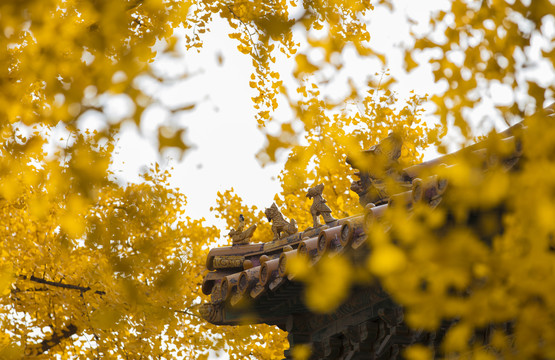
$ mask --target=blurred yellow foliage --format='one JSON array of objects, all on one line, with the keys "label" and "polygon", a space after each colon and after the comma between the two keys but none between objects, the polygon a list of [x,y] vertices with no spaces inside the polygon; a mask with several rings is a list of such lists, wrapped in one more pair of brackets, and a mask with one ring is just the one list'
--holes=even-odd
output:
[{"label": "blurred yellow foliage", "polygon": [[306,303],[312,311],[319,313],[328,313],[332,311],[336,308],[348,297],[351,283],[352,271],[348,260],[340,256],[323,258],[307,280]]},{"label": "blurred yellow foliage", "polygon": [[294,360],[308,360],[311,354],[311,350],[309,345],[300,344],[295,346],[294,346],[291,351],[293,359]]},{"label": "blurred yellow foliage", "polygon": [[[206,253],[222,235],[218,230],[184,214],[185,196],[169,186],[168,174],[155,165],[139,184],[120,185],[112,180],[110,165],[120,125],[129,120],[140,126],[144,109],[154,102],[137,85],[137,76],[155,76],[149,66],[157,54],[153,46],[159,39],[164,52],[174,53],[178,42],[172,32],[181,25],[186,31],[184,43],[187,50],[200,48],[215,16],[226,20],[238,51],[252,58],[253,72],[248,82],[257,90],[252,98],[258,124],[268,141],[258,157],[262,162],[275,160],[281,149],[290,149],[281,177],[282,191],[274,198],[286,217],[296,219],[301,229],[312,225],[306,191],[315,184],[325,183],[324,196],[337,219],[363,212],[350,188],[352,169],[344,162],[395,131],[403,136],[402,167],[419,162],[427,145],[438,142],[448,127],[459,127],[467,143],[473,140],[469,110],[479,107],[483,94],[504,83],[514,95],[495,108],[508,124],[525,119],[526,129],[520,136],[525,159],[516,172],[507,173],[500,159],[512,152],[492,135],[486,148],[490,170],[484,172],[475,156],[463,157],[455,167],[437,169],[450,183],[450,193],[436,210],[416,205],[410,216],[398,208],[368,230],[369,244],[375,248],[364,269],[354,268],[340,256],[323,259],[306,278],[306,302],[315,312],[330,312],[345,299],[353,283],[376,276],[394,299],[406,309],[406,322],[413,327],[434,331],[445,318],[459,321],[448,333],[443,347],[447,356],[471,353],[477,359],[555,358],[554,196],[555,192],[555,128],[543,108],[554,93],[554,86],[526,76],[527,69],[540,60],[554,68],[553,0],[537,0],[526,2],[452,0],[430,19],[430,30],[406,48],[405,65],[409,70],[419,65],[418,54],[430,50],[434,79],[447,85],[444,92],[430,97],[443,127],[429,128],[421,119],[424,97],[414,96],[400,103],[389,87],[395,80],[384,72],[364,90],[351,85],[350,91],[331,101],[322,92],[325,77],[340,70],[344,49],[354,49],[358,55],[386,60],[371,48],[365,20],[376,4],[349,0],[294,2],[174,0],[27,0],[0,3],[0,192],[0,358],[17,359],[24,355],[42,358],[133,358],[139,353],[151,358],[207,358],[209,349],[228,349],[232,359],[280,359],[286,344],[283,332],[265,325],[222,329],[207,325],[197,314]],[[246,205],[232,190],[220,193],[214,209],[230,228],[236,228],[240,213],[251,223],[260,223],[252,241],[261,242],[273,237],[258,208]],[[90,132],[78,127],[86,111],[103,112],[102,97],[122,93],[134,103],[132,112],[120,119],[106,120],[102,131]],[[159,151],[171,147],[186,152],[183,127],[158,127]],[[496,328],[486,349],[469,342],[478,328],[511,322],[511,332]],[[276,64],[280,55],[292,62],[297,87],[284,84]],[[284,99],[297,119],[288,124],[272,117],[280,99]],[[433,356],[425,347],[410,347],[406,358],[421,359]],[[545,41],[535,56],[531,51],[538,36]],[[309,56],[314,49],[322,54],[320,62]],[[377,3],[393,8],[394,2],[385,0]],[[195,103],[181,109],[193,110]]]}]

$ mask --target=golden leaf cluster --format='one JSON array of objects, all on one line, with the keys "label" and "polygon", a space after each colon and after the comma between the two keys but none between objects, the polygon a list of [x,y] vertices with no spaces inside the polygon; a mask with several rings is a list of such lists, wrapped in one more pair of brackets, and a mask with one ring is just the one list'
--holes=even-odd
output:
[{"label": "golden leaf cluster", "polygon": [[[394,78],[362,90],[352,84],[351,91],[330,101],[321,91],[328,72],[337,73],[342,67],[341,55],[346,48],[354,48],[359,56],[385,58],[371,48],[365,21],[376,5],[393,7],[393,1],[366,2],[347,0],[250,2],[193,0],[26,0],[0,3],[0,190],[0,358],[136,358],[207,358],[209,349],[223,349],[234,359],[280,359],[286,344],[284,333],[265,325],[219,328],[206,324],[197,314],[206,253],[221,237],[219,230],[185,214],[186,196],[169,186],[169,174],[155,165],[138,184],[123,185],[114,180],[111,163],[120,127],[125,122],[144,123],[143,111],[155,101],[137,86],[137,77],[145,75],[158,79],[148,64],[154,60],[156,41],[165,43],[165,52],[176,52],[175,28],[184,27],[186,49],[199,49],[215,18],[227,21],[238,51],[252,58],[253,73],[248,81],[256,92],[252,100],[258,124],[268,141],[258,156],[261,162],[274,161],[283,149],[291,150],[280,177],[282,191],[274,198],[286,217],[295,219],[302,229],[312,225],[306,191],[316,183],[325,183],[324,196],[337,219],[363,211],[349,188],[353,170],[344,162],[395,131],[405,139],[400,163],[407,166],[422,159],[422,150],[454,125],[470,140],[472,119],[467,115],[495,85],[508,86],[514,96],[496,107],[508,123],[524,119],[527,129],[521,135],[525,161],[519,171],[508,173],[497,160],[507,151],[494,135],[487,139],[493,166],[486,172],[476,170],[476,160],[469,157],[442,173],[453,186],[443,205],[434,210],[418,205],[410,216],[398,208],[386,215],[387,225],[377,223],[368,233],[373,252],[363,268],[350,269],[340,258],[322,263],[314,275],[342,282],[342,287],[326,289],[324,298],[318,282],[307,280],[307,302],[316,312],[329,312],[343,300],[350,284],[377,277],[395,300],[406,309],[406,321],[413,327],[434,331],[444,319],[458,319],[447,333],[442,349],[449,357],[470,354],[477,358],[555,358],[554,208],[555,178],[552,117],[542,110],[555,88],[527,75],[529,66],[541,60],[554,70],[553,1],[451,0],[449,10],[438,11],[430,20],[430,32],[420,36],[404,55],[407,70],[419,65],[418,54],[431,50],[435,80],[449,85],[444,93],[430,97],[444,128],[429,128],[421,119],[423,98],[415,95],[402,103],[389,88]],[[259,226],[252,241],[271,239],[270,228],[257,208],[246,204],[231,190],[220,193],[214,209],[230,228],[236,228],[239,214]],[[188,148],[182,127],[163,126],[157,129],[159,150]],[[118,120],[110,118],[102,98],[123,93],[133,104],[129,113]],[[102,130],[88,132],[78,125],[87,112],[96,112],[105,121]],[[295,85],[286,85],[276,65],[282,59],[293,62]],[[485,324],[508,324],[510,328],[497,327],[486,344],[471,341]],[[296,118],[288,123],[272,116],[283,98]],[[429,348],[414,346],[404,354],[409,358],[422,359],[434,356]],[[533,56],[534,39],[547,43]],[[292,349],[299,358],[307,357],[307,348]],[[313,49],[323,55],[319,61],[310,54]],[[194,103],[181,110],[194,110]]]}]

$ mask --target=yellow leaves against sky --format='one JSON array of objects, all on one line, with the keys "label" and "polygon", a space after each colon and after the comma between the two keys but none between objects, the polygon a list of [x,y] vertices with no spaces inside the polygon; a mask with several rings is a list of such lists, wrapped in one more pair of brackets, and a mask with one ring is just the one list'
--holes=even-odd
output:
[{"label": "yellow leaves against sky", "polygon": [[[425,97],[415,96],[399,103],[390,88],[396,79],[385,71],[369,81],[368,89],[351,88],[331,99],[322,90],[340,69],[346,48],[383,63],[387,59],[372,49],[366,21],[374,7],[368,2],[345,0],[301,3],[281,1],[93,1],[31,0],[0,3],[0,63],[0,358],[18,357],[25,353],[39,357],[131,357],[139,353],[154,357],[204,358],[210,348],[232,348],[230,358],[281,358],[286,342],[283,332],[266,326],[223,329],[207,325],[197,314],[206,253],[224,234],[184,211],[186,196],[169,186],[168,174],[156,167],[145,173],[143,183],[123,186],[113,180],[110,164],[121,125],[129,120],[141,127],[144,110],[154,101],[137,86],[137,77],[152,74],[148,64],[155,59],[157,39],[167,41],[167,52],[175,52],[174,28],[185,27],[185,48],[199,50],[215,16],[227,20],[236,49],[252,60],[253,105],[255,120],[268,142],[258,157],[262,163],[275,160],[283,148],[291,151],[279,179],[284,187],[274,199],[287,218],[296,220],[301,229],[312,224],[305,190],[316,184],[325,183],[324,196],[336,219],[363,212],[350,186],[353,171],[345,162],[394,131],[404,138],[401,163],[404,167],[422,160],[422,151],[432,143],[438,144],[447,127],[458,127],[467,142],[472,141],[469,113],[495,85],[509,87],[512,98],[491,105],[509,124],[525,118],[527,128],[520,138],[525,160],[516,172],[506,173],[507,156],[516,148],[507,149],[494,135],[482,155],[461,158],[456,166],[435,170],[451,184],[440,208],[433,210],[416,206],[410,216],[398,208],[366,230],[373,251],[365,269],[354,269],[340,256],[326,258],[308,274],[304,263],[293,261],[294,272],[307,282],[306,302],[316,312],[330,312],[347,297],[352,283],[375,275],[395,300],[405,307],[407,324],[432,331],[447,317],[461,320],[446,335],[444,350],[455,355],[471,350],[477,359],[491,357],[489,350],[468,348],[468,340],[476,329],[488,323],[513,321],[514,342],[497,332],[492,335],[491,351],[503,358],[553,358],[555,353],[554,200],[555,189],[554,126],[542,109],[555,91],[552,83],[546,83],[555,62],[552,25],[555,6],[551,0],[524,2],[486,1],[479,7],[468,1],[454,0],[430,19],[431,32],[413,37],[404,59],[407,70],[419,65],[419,53],[431,50],[438,54],[429,60],[436,81],[447,85],[444,93],[430,97],[443,127],[430,128],[421,121]],[[229,228],[236,227],[241,213],[249,224],[259,223],[253,241],[261,242],[271,238],[270,228],[259,209],[244,203],[232,190],[221,191],[214,209]],[[92,134],[79,128],[79,119],[88,111],[104,112],[100,97],[122,93],[131,99],[135,109],[121,118],[106,120],[106,128]],[[172,147],[183,153],[189,148],[182,125],[157,128],[159,152]],[[278,70],[277,61],[290,61],[295,85],[287,84]],[[527,77],[528,71],[542,61],[552,66],[539,78]],[[425,348],[409,347],[406,358],[421,359],[431,356]],[[277,105],[290,107],[293,121],[274,118]],[[62,141],[54,139],[55,129],[67,132]],[[479,165],[485,155],[490,170],[483,172]],[[196,104],[189,104],[181,110],[192,110]]]}]

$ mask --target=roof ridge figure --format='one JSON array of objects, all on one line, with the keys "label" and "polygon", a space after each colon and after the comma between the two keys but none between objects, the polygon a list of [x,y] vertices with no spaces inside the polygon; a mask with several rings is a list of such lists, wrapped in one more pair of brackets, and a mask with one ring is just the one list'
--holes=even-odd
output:
[{"label": "roof ridge figure", "polygon": [[313,220],[313,228],[323,226],[319,221],[319,216],[322,216],[326,224],[328,224],[336,220],[331,214],[331,210],[322,195],[324,187],[324,184],[319,184],[308,189],[306,196],[310,199],[313,199],[313,203],[310,209]]},{"label": "roof ridge figure", "polygon": [[282,238],[282,232],[285,236],[289,236],[297,233],[298,229],[295,219],[292,219],[288,222],[281,213],[277,206],[274,202],[270,208],[265,208],[265,214],[268,220],[273,223],[271,228],[274,235],[273,240],[278,240]]},{"label": "roof ridge figure", "polygon": [[228,234],[231,237],[233,245],[245,245],[250,243],[250,240],[253,235],[254,231],[256,230],[257,226],[256,224],[251,225],[247,230],[243,231],[245,225],[245,221],[244,217],[241,213],[239,216],[239,225],[237,229],[232,228]]}]

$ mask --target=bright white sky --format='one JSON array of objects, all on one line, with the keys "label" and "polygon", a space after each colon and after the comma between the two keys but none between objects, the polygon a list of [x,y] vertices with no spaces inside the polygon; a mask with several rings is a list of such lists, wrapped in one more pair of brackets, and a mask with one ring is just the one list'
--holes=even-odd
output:
[{"label": "bright white sky", "polygon": [[[175,117],[162,107],[150,109],[143,131],[147,138],[141,137],[131,126],[119,141],[120,155],[115,159],[120,177],[128,181],[140,181],[138,175],[150,164],[158,161],[163,168],[173,168],[173,185],[178,188],[188,197],[187,214],[194,218],[206,217],[209,224],[221,225],[208,210],[215,205],[217,192],[232,188],[250,205],[255,205],[260,209],[269,206],[280,189],[277,177],[285,159],[284,153],[278,163],[262,168],[254,156],[263,146],[264,138],[256,126],[251,98],[255,93],[248,83],[252,69],[249,57],[236,51],[236,42],[227,37],[227,24],[215,23],[210,34],[204,36],[205,45],[200,53],[188,52],[179,58],[160,58],[153,66],[165,75],[178,75],[186,72],[196,74],[188,79],[165,85],[151,83],[147,86],[161,103],[169,107],[177,107],[194,102],[199,102],[194,110]],[[387,54],[390,72],[400,81],[396,89],[400,98],[407,97],[411,89],[420,95],[442,92],[441,85],[433,83],[430,66],[426,64],[410,74],[403,72],[401,45],[410,43],[409,25],[405,19],[407,14],[420,25],[412,30],[425,31],[430,10],[445,5],[445,1],[431,0],[397,0],[397,14],[392,14],[384,8],[378,8],[368,17],[372,48]],[[182,161],[169,158],[160,159],[147,135],[154,137],[156,125],[163,122],[178,123],[187,127],[187,139],[195,148],[188,151]],[[328,86],[339,91],[347,86],[345,79],[349,75],[360,84],[367,83],[367,77],[384,70],[376,61],[359,58],[347,50],[344,57],[344,73]],[[530,75],[546,85],[555,80],[553,68],[539,66]],[[502,103],[508,95],[507,90],[500,87],[492,96],[495,103]],[[280,72],[285,79],[291,76],[293,58],[289,63],[281,62]],[[291,120],[286,104],[273,115],[285,121]],[[488,122],[499,130],[503,130],[503,123],[499,119]],[[433,158],[438,154],[432,150],[426,154],[426,158]],[[122,103],[115,102],[114,109],[120,108]],[[223,56],[223,64],[218,63],[219,55]],[[426,115],[427,121],[434,121],[433,117]],[[535,45],[537,49],[544,45],[540,42]],[[550,31],[555,31],[552,20]],[[483,111],[480,116],[487,115],[488,111]],[[227,229],[221,229],[224,234]]]},{"label": "bright white sky", "polygon": [[[156,125],[165,121],[176,122],[187,127],[187,139],[195,148],[188,151],[182,161],[166,158],[160,159],[147,139],[142,138],[131,126],[119,142],[120,154],[116,159],[121,177],[130,181],[139,181],[138,175],[147,165],[157,161],[164,167],[173,167],[173,185],[179,188],[188,198],[188,215],[195,218],[206,217],[211,223],[214,219],[208,209],[215,204],[217,192],[232,188],[249,204],[262,208],[271,205],[274,196],[280,189],[277,177],[285,159],[284,153],[279,162],[262,168],[254,156],[264,145],[264,138],[256,126],[251,98],[255,93],[248,83],[252,68],[250,59],[236,50],[236,42],[227,37],[227,24],[215,23],[210,34],[205,34],[205,45],[200,53],[188,52],[181,58],[162,58],[153,65],[165,75],[178,75],[185,72],[197,74],[187,79],[167,85],[149,83],[149,87],[162,104],[175,107],[194,102],[201,101],[194,110],[175,117],[161,107],[151,109],[143,131],[153,136]],[[371,14],[369,28],[373,47],[389,55],[391,72],[402,79],[403,87],[398,89],[400,95],[405,97],[412,88],[419,94],[429,93],[438,89],[425,69],[413,72],[410,76],[402,76],[400,44],[408,39],[409,29],[403,14],[408,13],[414,19],[426,19],[426,8],[440,1],[399,1],[400,15],[393,16],[385,9],[379,8]],[[346,76],[350,75],[361,84],[366,83],[368,76],[384,70],[376,61],[357,58],[354,51],[347,51],[344,58],[346,71],[331,86],[339,89],[347,87]],[[285,79],[291,76],[293,59],[288,63],[283,61],[279,71]],[[291,115],[285,103],[274,115],[279,119],[290,120]],[[223,63],[219,65],[218,58],[220,53],[223,57]],[[123,104],[115,102],[114,109]]]},{"label": "bright white sky", "polygon": [[[232,188],[248,203],[262,209],[272,204],[274,196],[280,189],[276,178],[285,159],[283,153],[279,163],[262,168],[254,156],[263,145],[264,138],[256,126],[251,98],[255,93],[248,83],[252,69],[249,57],[238,52],[235,41],[227,37],[228,29],[226,24],[215,22],[211,32],[203,37],[205,45],[200,53],[182,51],[183,56],[174,58],[162,57],[152,65],[165,76],[187,73],[197,74],[185,80],[163,85],[150,82],[146,86],[163,105],[174,108],[194,102],[200,102],[194,110],[180,115],[172,115],[162,107],[152,108],[142,132],[153,137],[156,125],[163,122],[178,123],[187,127],[187,141],[194,145],[194,149],[188,151],[182,161],[168,157],[161,159],[152,147],[152,141],[140,136],[131,126],[119,142],[120,154],[116,160],[121,178],[131,181],[139,181],[138,175],[147,165],[158,161],[162,167],[173,167],[173,185],[179,188],[188,198],[187,214],[194,218],[206,217],[210,223],[217,223],[208,209],[215,204],[217,192]],[[411,89],[420,95],[442,92],[442,86],[433,82],[430,64],[425,64],[410,74],[403,72],[401,45],[411,43],[409,24],[405,19],[407,15],[418,24],[413,30],[419,32],[425,31],[431,9],[445,8],[446,0],[398,0],[396,15],[379,6],[367,17],[373,48],[387,55],[391,72],[400,82],[396,90],[401,98],[407,97]],[[328,85],[335,92],[347,87],[346,77],[350,75],[358,84],[365,84],[369,75],[385,70],[376,61],[357,57],[353,51],[346,51],[344,55],[344,67],[341,75]],[[545,85],[555,81],[553,69],[540,66],[530,71],[531,75]],[[286,80],[291,77],[293,58],[288,61],[279,61],[281,74]],[[285,103],[273,115],[287,122],[292,116]],[[507,90],[500,87],[492,96],[496,103],[502,103],[507,95]],[[499,130],[503,129],[503,123],[499,119],[488,122]],[[489,112],[485,110],[477,114],[477,120]],[[432,150],[425,155],[428,159],[437,154]],[[123,104],[116,102],[113,107],[117,110]],[[223,56],[223,64],[218,63],[218,55]],[[429,115],[425,115],[427,121],[436,121]],[[555,31],[552,20],[548,31]],[[540,42],[535,45],[537,49],[545,45]],[[457,137],[457,133],[451,133],[451,139]],[[486,101],[485,106],[493,104]]]}]

